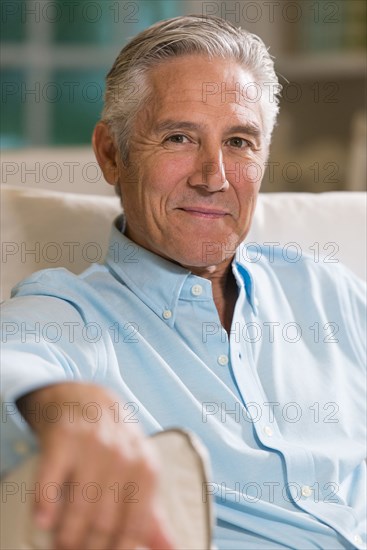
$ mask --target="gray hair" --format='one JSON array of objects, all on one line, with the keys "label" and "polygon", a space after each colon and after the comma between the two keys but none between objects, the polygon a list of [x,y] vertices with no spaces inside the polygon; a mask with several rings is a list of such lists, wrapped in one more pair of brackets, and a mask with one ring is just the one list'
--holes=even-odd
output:
[{"label": "gray hair", "polygon": [[274,68],[274,63],[263,41],[257,36],[232,24],[221,18],[196,15],[178,17],[158,22],[138,34],[122,49],[106,79],[105,104],[101,119],[107,123],[117,143],[123,160],[127,163],[129,150],[129,139],[136,114],[148,100],[151,92],[147,79],[149,71],[158,64],[176,56],[199,54],[214,58],[234,59],[250,72],[261,92],[261,100],[263,105],[262,114],[265,130],[265,139],[269,145],[279,108],[278,96],[281,90]]}]

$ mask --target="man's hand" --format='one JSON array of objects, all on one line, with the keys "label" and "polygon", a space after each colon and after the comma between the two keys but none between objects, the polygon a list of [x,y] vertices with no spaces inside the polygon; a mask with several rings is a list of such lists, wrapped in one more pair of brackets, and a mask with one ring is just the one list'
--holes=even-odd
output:
[{"label": "man's hand", "polygon": [[[23,415],[38,435],[41,447],[41,458],[38,479],[40,490],[40,500],[36,503],[35,520],[40,528],[53,530],[55,547],[60,550],[129,549],[144,548],[166,550],[173,550],[172,539],[157,503],[157,487],[159,466],[152,448],[136,424],[125,423],[117,408],[118,398],[103,388],[95,385],[70,382],[50,386],[33,392],[20,399],[17,404]],[[95,403],[98,415],[87,414],[87,404]],[[58,411],[57,418],[49,416],[53,406]],[[38,409],[39,415],[30,414]]]}]

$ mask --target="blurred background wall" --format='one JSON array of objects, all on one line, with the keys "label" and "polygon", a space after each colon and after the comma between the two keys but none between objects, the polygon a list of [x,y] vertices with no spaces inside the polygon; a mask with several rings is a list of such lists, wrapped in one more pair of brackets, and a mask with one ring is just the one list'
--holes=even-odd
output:
[{"label": "blurred background wall", "polygon": [[1,149],[88,145],[93,127],[101,112],[105,76],[122,46],[139,31],[158,20],[188,13],[220,16],[259,35],[270,48],[283,89],[279,122],[274,132],[272,150],[263,185],[263,191],[299,191],[364,190],[366,183],[366,34],[365,30],[366,4],[365,0],[257,0],[210,0],[1,0]]}]

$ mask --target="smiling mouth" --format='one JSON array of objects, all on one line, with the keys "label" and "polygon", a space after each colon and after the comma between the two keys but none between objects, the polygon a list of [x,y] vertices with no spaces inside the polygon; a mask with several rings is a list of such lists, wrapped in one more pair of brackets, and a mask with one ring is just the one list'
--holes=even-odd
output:
[{"label": "smiling mouth", "polygon": [[229,215],[229,213],[222,210],[215,209],[211,209],[200,207],[186,207],[184,208],[179,208],[179,210],[183,211],[188,214],[193,216],[214,219],[222,218],[228,215]]}]

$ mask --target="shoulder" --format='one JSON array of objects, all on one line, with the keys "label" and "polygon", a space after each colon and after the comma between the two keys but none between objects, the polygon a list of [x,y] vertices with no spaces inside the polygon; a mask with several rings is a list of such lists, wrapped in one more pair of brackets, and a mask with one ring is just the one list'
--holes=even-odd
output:
[{"label": "shoulder", "polygon": [[57,314],[73,315],[72,311],[80,317],[85,317],[96,299],[96,293],[94,289],[94,279],[109,272],[104,266],[94,265],[81,274],[77,275],[64,268],[54,268],[37,271],[17,284],[11,291],[11,298],[2,303],[3,313],[18,315],[38,317],[42,314],[45,318]]},{"label": "shoulder", "polygon": [[265,272],[271,277],[277,278],[282,277],[286,278],[290,277],[293,284],[307,280],[318,282],[320,283],[324,281],[333,284],[344,284],[357,287],[361,289],[365,288],[365,283],[335,257],[327,258],[312,255],[304,252],[297,242],[289,242],[285,247],[275,246],[274,243],[266,243],[260,244],[256,243],[242,244],[238,249],[236,255],[236,260],[248,270],[255,273],[261,272]]},{"label": "shoulder", "polygon": [[287,249],[262,245],[250,246],[244,245],[238,249],[236,259],[250,275],[258,292],[263,292],[277,300],[282,296],[289,302],[304,304],[304,308],[310,308],[312,304],[329,309],[339,310],[340,314],[347,312],[354,315],[358,312],[358,317],[364,318],[366,305],[366,284],[349,269],[337,260],[329,261],[324,258],[316,259],[312,256],[304,253],[296,243],[291,247],[291,242]]},{"label": "shoulder", "polygon": [[99,273],[107,273],[105,266],[94,265],[78,275],[64,268],[54,268],[41,270],[36,272],[19,282],[11,291],[11,297],[27,296],[34,295],[46,295],[60,297],[66,293],[68,296],[88,293],[91,289],[95,275]]}]

